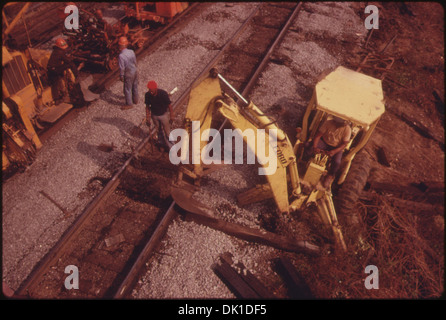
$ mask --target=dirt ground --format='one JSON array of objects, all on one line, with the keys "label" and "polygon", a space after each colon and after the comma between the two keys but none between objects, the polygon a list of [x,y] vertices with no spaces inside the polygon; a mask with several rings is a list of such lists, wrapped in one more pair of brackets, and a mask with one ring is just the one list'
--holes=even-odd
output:
[{"label": "dirt ground", "polygon": [[[437,91],[440,97],[444,98],[444,11],[439,3],[412,3],[405,5],[398,3],[383,3],[380,11],[385,16],[381,21],[379,32],[374,33],[370,41],[372,46],[378,50],[385,47],[392,37],[396,36],[394,42],[390,44],[385,53],[395,59],[388,81],[384,81],[383,88],[386,94],[386,102],[387,112],[379,125],[379,135],[374,140],[375,144],[384,147],[389,154],[392,168],[406,178],[408,182],[433,181],[444,181],[444,105],[436,101],[433,92]],[[418,130],[399,117],[402,113],[417,122],[417,127],[423,128],[430,137],[423,136]],[[394,139],[388,139],[390,132]],[[393,30],[386,33],[386,29]]]},{"label": "dirt ground", "polygon": [[[444,188],[444,9],[439,3],[392,3],[374,3],[379,9],[379,29],[373,31],[368,43],[368,51],[379,52],[385,48],[384,55],[395,60],[383,83],[386,102],[386,111],[366,148],[373,161],[368,183],[379,182],[402,186],[436,183]],[[444,269],[444,201],[432,202],[428,200],[421,201],[426,207],[411,206],[413,201],[396,208],[385,195],[371,201],[360,201],[357,208],[362,217],[362,233],[366,236],[360,239],[346,257],[324,257],[316,263],[318,276],[313,276],[315,269],[303,263],[301,271],[312,284],[317,297],[334,298],[414,298],[437,297],[443,295]],[[379,290],[368,290],[364,289],[364,268],[371,264],[377,266],[379,271]],[[384,163],[379,155],[380,148],[389,162]],[[363,10],[364,6],[358,3],[358,13]],[[351,63],[357,63],[357,57],[352,56]],[[364,73],[370,73],[370,69],[364,69]],[[363,275],[358,277],[360,269]]]}]

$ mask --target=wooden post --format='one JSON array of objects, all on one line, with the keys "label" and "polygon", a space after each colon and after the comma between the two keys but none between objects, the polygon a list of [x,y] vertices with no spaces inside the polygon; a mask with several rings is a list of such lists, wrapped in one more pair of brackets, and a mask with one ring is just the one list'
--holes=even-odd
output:
[{"label": "wooden post", "polygon": [[195,222],[223,232],[236,237],[249,241],[265,244],[282,250],[296,252],[303,252],[309,254],[315,255],[320,253],[320,248],[317,246],[305,240],[298,240],[292,239],[263,230],[255,229],[247,227],[234,223],[229,222],[200,213],[196,212],[187,212],[185,217],[187,217]]}]

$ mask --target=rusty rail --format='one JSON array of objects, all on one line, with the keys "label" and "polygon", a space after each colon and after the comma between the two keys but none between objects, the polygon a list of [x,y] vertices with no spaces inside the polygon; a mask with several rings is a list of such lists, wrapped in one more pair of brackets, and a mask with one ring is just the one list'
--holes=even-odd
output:
[{"label": "rusty rail", "polygon": [[[65,232],[56,244],[51,250],[38,264],[23,283],[19,287],[17,294],[25,296],[30,288],[38,284],[40,280],[47,271],[53,262],[60,258],[71,239],[78,235],[82,229],[90,220],[95,213],[119,185],[122,176],[129,164],[138,156],[145,146],[149,144],[155,129],[153,129],[146,138],[143,139],[132,154],[125,162],[114,176],[110,180],[98,196],[91,201],[69,229]],[[173,208],[176,202],[172,202],[164,217],[151,238],[141,253],[134,266],[126,277],[123,283],[115,295],[116,298],[120,298],[128,294],[143,264],[141,261],[148,258],[157,240],[161,238],[175,214]],[[208,73],[232,42],[239,36],[246,26],[251,20],[260,7],[259,5],[250,15],[244,23],[230,39],[223,48],[191,84]],[[188,96],[190,92],[190,86],[173,105],[174,110],[181,105]],[[103,83],[110,80],[114,73],[107,76]],[[142,49],[139,54],[143,53]]]}]

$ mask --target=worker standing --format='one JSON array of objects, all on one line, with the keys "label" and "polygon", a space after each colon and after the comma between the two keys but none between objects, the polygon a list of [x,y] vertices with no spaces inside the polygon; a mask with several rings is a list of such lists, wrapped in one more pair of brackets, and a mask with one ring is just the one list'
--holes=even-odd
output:
[{"label": "worker standing", "polygon": [[[164,89],[159,89],[157,83],[152,80],[147,83],[148,93],[147,91],[145,95],[146,115],[146,122],[149,126],[151,118],[157,128],[158,136],[158,140],[164,142],[170,149],[173,144],[169,141],[170,129],[170,125],[173,121],[174,117],[173,110],[170,98],[168,93]],[[170,117],[167,113],[169,109]]]},{"label": "worker standing", "polygon": [[68,103],[71,102],[67,86],[68,85],[65,81],[67,71],[71,70],[76,80],[78,76],[78,70],[84,65],[82,64],[77,68],[72,60],[67,53],[68,44],[66,42],[63,38],[58,38],[55,43],[53,50],[47,64],[48,75],[48,79],[51,86],[52,95],[57,105],[58,104],[63,101]]},{"label": "worker standing", "polygon": [[120,71],[120,80],[124,82],[124,95],[126,104],[120,109],[124,110],[132,108],[132,105],[138,103],[138,85],[137,80],[138,80],[136,56],[134,51],[127,48],[128,44],[128,41],[126,37],[121,37],[118,42],[120,50],[119,58],[118,59]]}]

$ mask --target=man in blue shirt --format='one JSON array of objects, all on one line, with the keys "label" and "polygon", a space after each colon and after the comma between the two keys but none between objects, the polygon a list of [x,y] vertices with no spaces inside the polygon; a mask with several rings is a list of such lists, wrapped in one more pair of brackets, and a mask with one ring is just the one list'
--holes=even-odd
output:
[{"label": "man in blue shirt", "polygon": [[120,71],[120,80],[124,82],[124,92],[126,103],[121,109],[124,110],[132,108],[132,104],[137,104],[138,100],[138,79],[137,69],[136,56],[133,50],[127,48],[128,44],[128,41],[126,37],[121,37],[118,42],[121,52],[118,59]]}]

